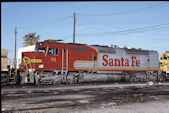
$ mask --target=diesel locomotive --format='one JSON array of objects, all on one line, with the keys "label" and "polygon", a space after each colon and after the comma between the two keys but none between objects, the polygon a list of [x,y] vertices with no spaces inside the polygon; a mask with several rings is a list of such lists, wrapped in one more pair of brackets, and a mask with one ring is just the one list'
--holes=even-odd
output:
[{"label": "diesel locomotive", "polygon": [[166,77],[165,78],[169,80],[169,51],[167,51],[161,55],[160,58],[160,68],[162,72],[162,75]]},{"label": "diesel locomotive", "polygon": [[97,45],[92,45],[73,43],[62,43],[55,40],[44,40],[46,41],[36,43],[35,52],[22,52],[22,62],[19,68],[20,83],[23,84],[31,83],[36,84],[46,84],[69,83],[74,83],[93,82],[97,82],[101,81],[105,82],[110,81],[134,81],[132,82],[141,81],[156,81],[160,78],[159,67],[159,55],[157,51],[149,50],[145,50],[133,48],[129,48],[123,47],[124,48],[116,47],[112,47]]}]

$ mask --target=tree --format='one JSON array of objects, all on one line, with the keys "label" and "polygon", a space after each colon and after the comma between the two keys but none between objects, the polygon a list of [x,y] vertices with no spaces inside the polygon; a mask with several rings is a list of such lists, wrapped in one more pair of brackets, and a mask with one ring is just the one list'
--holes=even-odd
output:
[{"label": "tree", "polygon": [[31,45],[35,45],[38,40],[40,39],[40,35],[36,36],[36,33],[30,33],[26,34],[23,38],[23,42],[24,40],[23,45],[25,47]]}]

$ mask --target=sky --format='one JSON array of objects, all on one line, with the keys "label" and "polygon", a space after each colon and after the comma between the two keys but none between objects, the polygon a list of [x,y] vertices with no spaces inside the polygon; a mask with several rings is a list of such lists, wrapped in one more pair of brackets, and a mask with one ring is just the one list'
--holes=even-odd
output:
[{"label": "sky", "polygon": [[76,43],[79,43],[91,45],[95,44],[100,45],[108,45],[106,46],[116,45],[120,47],[123,46],[136,48],[140,48],[146,50],[153,50],[158,51],[159,55],[160,55],[166,51],[169,51],[169,2],[165,1],[141,1],[129,2],[122,1],[118,2],[110,1],[105,2],[101,1],[97,2],[81,2],[70,2],[1,2],[1,49],[7,49],[11,58],[13,58],[14,54],[14,49],[15,35],[14,33],[16,25],[17,29],[17,49],[23,47],[23,41],[22,37],[29,33],[36,33],[36,35],[40,35],[40,42],[49,39],[62,39],[64,43],[73,42],[73,33],[74,11],[76,14],[76,29],[75,31]]}]

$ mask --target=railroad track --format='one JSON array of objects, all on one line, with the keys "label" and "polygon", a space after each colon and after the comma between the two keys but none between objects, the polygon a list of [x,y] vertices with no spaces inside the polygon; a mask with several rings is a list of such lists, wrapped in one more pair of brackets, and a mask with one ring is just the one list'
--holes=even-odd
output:
[{"label": "railroad track", "polygon": [[28,111],[30,112],[39,111],[43,111],[51,109],[54,109],[59,111],[62,110],[66,112],[67,110],[78,109],[87,109],[101,107],[116,106],[124,104],[133,103],[139,102],[139,103],[157,100],[169,99],[169,83],[165,83],[150,85],[145,84],[140,84],[89,84],[73,85],[69,86],[65,85],[61,85],[56,87],[54,86],[49,86],[41,87],[43,86],[30,87],[30,86],[11,88],[2,88],[1,96],[2,100],[2,108],[3,112],[24,112]]}]

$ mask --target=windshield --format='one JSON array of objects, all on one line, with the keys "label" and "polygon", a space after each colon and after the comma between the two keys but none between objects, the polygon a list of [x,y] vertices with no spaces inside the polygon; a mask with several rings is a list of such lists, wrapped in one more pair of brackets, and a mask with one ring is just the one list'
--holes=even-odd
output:
[{"label": "windshield", "polygon": [[41,48],[37,48],[36,51],[45,53],[46,52],[46,48],[44,47],[39,47]]}]

